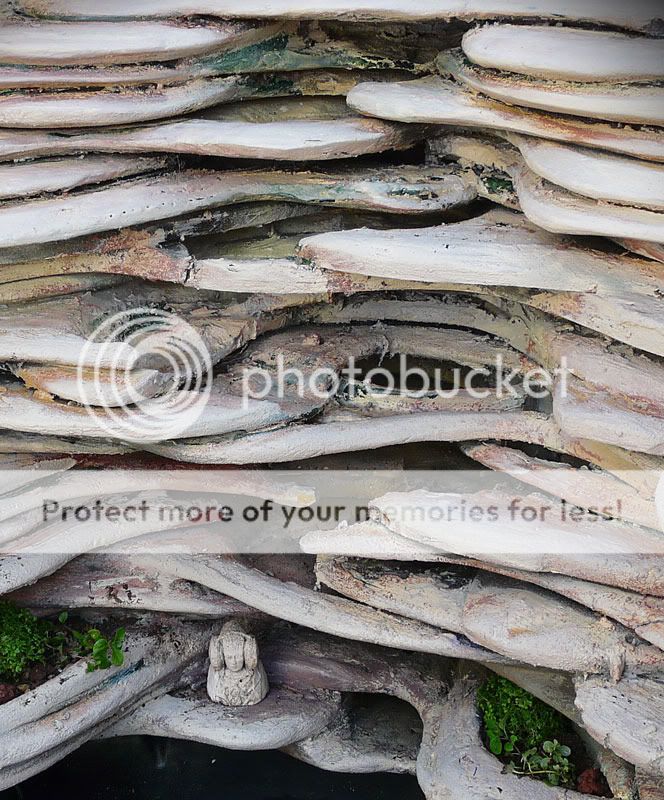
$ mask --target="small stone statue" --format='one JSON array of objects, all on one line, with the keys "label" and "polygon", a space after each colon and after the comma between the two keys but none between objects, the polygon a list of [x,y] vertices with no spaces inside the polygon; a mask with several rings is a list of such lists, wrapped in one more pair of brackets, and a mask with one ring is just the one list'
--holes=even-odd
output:
[{"label": "small stone statue", "polygon": [[269,690],[268,680],[263,666],[259,659],[257,642],[254,636],[245,632],[238,620],[231,620],[224,625],[219,635],[212,638],[209,647],[210,664],[207,682],[207,691],[211,701],[231,707],[256,705],[265,698]]}]

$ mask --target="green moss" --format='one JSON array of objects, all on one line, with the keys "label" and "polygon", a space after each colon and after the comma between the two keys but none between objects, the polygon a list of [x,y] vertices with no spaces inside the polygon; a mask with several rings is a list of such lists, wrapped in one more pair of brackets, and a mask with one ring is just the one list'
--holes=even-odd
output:
[{"label": "green moss", "polygon": [[502,759],[510,773],[541,779],[550,785],[573,787],[575,768],[569,760],[571,749],[563,742],[569,738],[570,728],[568,721],[556,711],[507,679],[494,675],[488,679],[478,692],[478,708],[482,716],[487,745],[491,752]]},{"label": "green moss", "polygon": [[0,604],[0,677],[6,680],[17,681],[29,665],[44,662],[49,634],[49,624],[33,616],[29,611],[20,608],[3,600]]},{"label": "green moss", "polygon": [[498,194],[506,192],[514,192],[514,187],[511,180],[497,177],[483,176],[482,181],[487,190],[493,193]]}]

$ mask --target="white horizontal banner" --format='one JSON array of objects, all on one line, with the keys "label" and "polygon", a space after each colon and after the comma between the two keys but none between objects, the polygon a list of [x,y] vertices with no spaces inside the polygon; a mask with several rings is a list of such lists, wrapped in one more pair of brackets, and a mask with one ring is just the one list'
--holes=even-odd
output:
[{"label": "white horizontal banner", "polygon": [[638,470],[603,472],[563,465],[545,468],[531,464],[528,468],[500,472],[485,470],[414,471],[402,470],[312,470],[196,469],[144,470],[138,469],[70,470],[52,474],[27,470],[3,471],[0,476],[5,492],[0,498],[0,578],[14,557],[76,555],[92,552],[136,555],[175,552],[211,554],[307,553],[426,559],[426,554],[450,553],[469,558],[486,558],[496,554],[520,556],[565,553],[621,558],[627,556],[661,556],[664,552],[664,481],[662,473]]}]

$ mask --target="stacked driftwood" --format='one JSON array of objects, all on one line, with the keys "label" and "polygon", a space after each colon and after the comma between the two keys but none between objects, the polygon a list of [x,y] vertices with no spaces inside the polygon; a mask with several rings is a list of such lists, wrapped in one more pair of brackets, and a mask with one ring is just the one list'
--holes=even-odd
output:
[{"label": "stacked driftwood", "polygon": [[[0,788],[15,785],[95,737],[141,733],[190,739],[243,750],[279,748],[328,770],[414,772],[428,800],[586,797],[508,774],[482,744],[474,694],[486,668],[508,677],[570,717],[618,798],[664,798],[664,538],[655,500],[664,457],[664,64],[661,12],[655,0],[494,0],[339,0],[259,2],[227,0],[7,0],[0,4],[0,357],[0,467],[16,476],[0,500],[0,593],[43,614],[68,607],[93,616],[131,614],[125,667],[88,674],[82,663],[0,708]],[[215,530],[42,522],[38,475],[49,477],[51,498],[81,498],[76,467],[101,464],[98,490],[119,500],[133,495],[135,465],[270,465],[345,454],[344,465],[399,466],[418,442],[418,465],[435,442],[496,473],[497,482],[477,502],[501,502],[501,476],[517,474],[528,500],[596,509],[620,493],[621,513],[551,528],[477,527],[472,538],[452,524],[407,521],[405,507],[444,508],[455,496],[421,491],[382,495],[366,480],[371,519],[335,530],[297,530],[298,546],[309,558],[219,556]],[[87,381],[100,356],[88,340],[104,319],[138,307],[169,310],[201,336],[215,368],[211,395],[201,415],[172,439],[127,434],[128,403],[110,371]],[[570,373],[535,404],[524,391],[508,396],[420,397],[291,391],[246,401],[244,374],[258,365],[276,378],[279,365],[338,373],[350,358],[377,363],[393,353],[436,364],[490,369],[498,356],[520,379],[534,369]],[[313,501],[303,489],[240,471],[227,474],[224,491],[298,507]],[[133,370],[133,384],[158,397],[169,381],[163,365]],[[177,489],[204,498],[206,487],[182,471]],[[218,631],[226,620],[242,618],[260,641],[234,627]],[[171,505],[176,500],[156,482],[143,488]],[[376,695],[374,704],[354,702],[358,693]],[[131,372],[131,352],[119,360]]]}]

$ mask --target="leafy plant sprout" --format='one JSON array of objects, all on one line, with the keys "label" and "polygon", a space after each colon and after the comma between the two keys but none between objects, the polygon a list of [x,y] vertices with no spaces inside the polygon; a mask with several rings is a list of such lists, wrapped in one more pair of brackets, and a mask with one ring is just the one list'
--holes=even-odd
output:
[{"label": "leafy plant sprout", "polygon": [[572,752],[570,747],[560,742],[568,729],[568,723],[559,713],[505,678],[493,675],[487,680],[478,692],[478,708],[481,714],[489,750],[504,762],[508,773],[542,780],[551,786],[574,788],[576,768],[570,760]]}]

